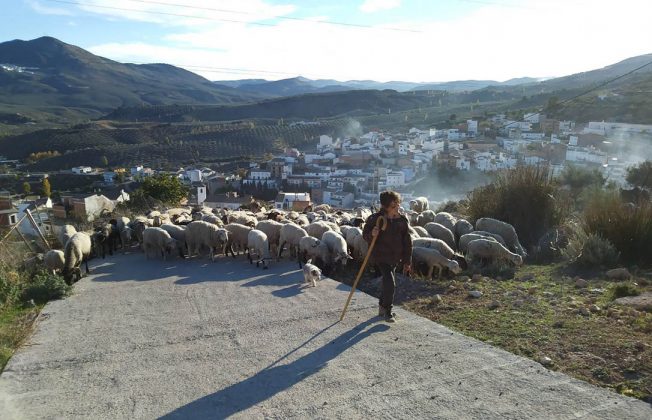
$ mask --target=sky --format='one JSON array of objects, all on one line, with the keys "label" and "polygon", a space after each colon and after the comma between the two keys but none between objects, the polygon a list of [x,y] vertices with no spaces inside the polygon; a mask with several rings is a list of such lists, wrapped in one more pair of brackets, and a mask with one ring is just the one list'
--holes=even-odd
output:
[{"label": "sky", "polygon": [[652,53],[652,25],[648,24],[652,11],[652,1],[646,0],[272,0],[1,0],[3,13],[0,28],[0,42],[16,39],[32,39],[46,35],[81,47],[101,56],[122,62],[141,63],[163,62],[185,68],[212,80],[256,78],[274,80],[298,76],[316,79],[434,82],[474,79],[503,81],[515,77],[556,77],[599,68],[636,55]]}]

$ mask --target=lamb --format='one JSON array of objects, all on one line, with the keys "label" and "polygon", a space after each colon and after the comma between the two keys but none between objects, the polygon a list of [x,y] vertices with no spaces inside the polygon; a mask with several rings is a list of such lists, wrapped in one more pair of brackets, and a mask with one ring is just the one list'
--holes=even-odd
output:
[{"label": "lamb", "polygon": [[455,242],[455,238],[453,234],[449,229],[442,225],[434,222],[430,222],[424,227],[431,237],[443,240],[450,247],[454,249],[456,246]]},{"label": "lamb", "polygon": [[446,258],[450,259],[454,259],[455,253],[453,249],[449,246],[442,240],[433,238],[420,238],[413,241],[413,247],[428,248],[437,250],[440,254]]},{"label": "lamb", "polygon": [[315,206],[313,210],[315,212],[319,212],[321,211],[329,213],[331,212],[331,208],[330,205],[326,204],[321,204],[316,206]]},{"label": "lamb", "polygon": [[250,215],[245,212],[241,211],[230,213],[227,217],[229,224],[235,223],[251,227],[251,228],[255,227],[258,221],[253,215]]},{"label": "lamb", "polygon": [[412,252],[413,264],[415,267],[420,263],[425,263],[428,267],[427,279],[431,279],[436,266],[439,270],[438,278],[441,279],[441,275],[444,268],[448,268],[453,274],[459,274],[462,270],[457,262],[457,261],[452,260],[445,257],[435,249],[416,247],[414,247]]},{"label": "lamb", "polygon": [[458,248],[462,253],[466,253],[469,242],[473,240],[480,239],[486,239],[493,240],[505,246],[505,242],[499,235],[491,234],[487,232],[481,231],[474,231],[474,232],[460,236]]},{"label": "lamb", "polygon": [[184,256],[184,251],[187,247],[186,236],[186,232],[187,226],[181,226],[169,224],[163,224],[160,228],[169,233],[171,237],[177,241],[179,256],[183,258]]},{"label": "lamb", "polygon": [[177,241],[172,238],[169,233],[159,227],[147,227],[143,233],[143,248],[147,258],[149,259],[150,250],[153,249],[153,250],[161,253],[163,260],[166,260],[166,254],[170,254],[173,250],[177,249]]},{"label": "lamb", "polygon": [[341,234],[331,231],[326,231],[322,237],[322,241],[325,243],[332,254],[333,258],[333,261],[336,265],[339,261],[342,265],[346,265],[347,260],[352,258],[348,253],[348,249],[346,241]]},{"label": "lamb", "polygon": [[278,248],[280,236],[280,231],[283,226],[283,224],[274,220],[262,220],[256,225],[256,229],[264,232],[267,236],[269,243],[270,249],[275,255],[278,254]]},{"label": "lamb", "polygon": [[92,245],[90,236],[83,232],[76,232],[65,245],[64,254],[65,263],[62,271],[64,279],[68,285],[72,284],[73,278],[77,277],[75,281],[81,280],[81,269],[80,269],[82,262],[85,263],[86,273],[89,274],[88,262],[91,252]]},{"label": "lamb", "polygon": [[118,241],[120,238],[119,233],[114,225],[107,223],[102,226],[95,228],[95,232],[91,235],[93,246],[97,256],[98,251],[104,260],[106,256],[107,248],[111,257]]},{"label": "lamb", "polygon": [[64,225],[58,236],[59,241],[63,247],[64,246],[65,246],[68,241],[77,231],[74,226],[66,224],[67,225]]},{"label": "lamb", "polygon": [[434,222],[435,216],[436,215],[434,211],[430,210],[424,210],[417,218],[417,225],[420,226],[424,226],[428,223]]},{"label": "lamb", "polygon": [[523,257],[527,256],[527,253],[520,243],[516,232],[513,226],[507,223],[491,218],[481,218],[476,221],[476,230],[482,230],[500,235],[506,241],[507,248]]},{"label": "lamb", "polygon": [[311,260],[308,260],[303,268],[304,282],[307,283],[311,283],[313,287],[316,287],[317,281],[321,280],[321,275],[322,273],[320,268],[313,264]]},{"label": "lamb", "polygon": [[476,239],[469,242],[467,246],[467,260],[472,261],[479,258],[484,260],[487,259],[493,261],[498,261],[502,260],[510,262],[517,266],[522,265],[523,261],[522,256],[511,252],[505,247],[496,241],[487,239]]},{"label": "lamb", "polygon": [[125,216],[121,217],[118,217],[116,220],[116,224],[118,228],[119,232],[120,231],[126,227],[128,227],[130,223],[130,219],[127,217],[123,217]]},{"label": "lamb", "polygon": [[310,224],[305,227],[305,230],[309,235],[320,240],[325,232],[333,230],[333,228],[331,224],[325,221],[318,221]]},{"label": "lamb", "polygon": [[229,249],[234,257],[235,255],[231,247],[231,235],[228,230],[218,227],[211,223],[203,221],[194,221],[186,226],[185,234],[185,238],[188,249],[189,258],[195,253],[199,254],[201,246],[208,248],[211,261],[214,261],[216,249],[221,249],[227,256]]},{"label": "lamb", "polygon": [[238,251],[244,251],[247,249],[248,241],[248,232],[254,228],[237,223],[229,223],[224,227],[229,233],[230,238],[229,243],[231,249],[232,254],[235,258],[234,249]]},{"label": "lamb", "polygon": [[408,225],[408,232],[412,240],[414,240],[420,238],[420,236],[419,234],[413,227]]},{"label": "lamb", "polygon": [[344,235],[346,241],[347,247],[351,250],[355,248],[355,238],[362,235],[362,229],[356,227],[352,227],[346,231]]},{"label": "lamb", "polygon": [[50,250],[44,254],[43,261],[46,269],[54,274],[58,271],[62,271],[65,266],[65,255],[63,251],[59,250]]},{"label": "lamb", "polygon": [[251,256],[252,251],[258,256],[258,260],[256,262],[256,266],[258,267],[260,262],[264,263],[263,264],[263,270],[268,268],[265,261],[271,259],[269,251],[269,244],[268,239],[266,234],[259,230],[253,229],[248,232],[247,255],[250,263],[254,262]]},{"label": "lamb", "polygon": [[307,232],[302,228],[292,223],[288,223],[281,228],[279,240],[278,255],[277,259],[280,259],[285,245],[287,244],[292,256],[298,250],[299,242],[302,237],[309,236]]},{"label": "lamb", "polygon": [[414,199],[409,201],[409,205],[410,209],[418,213],[421,213],[429,209],[429,201],[427,197],[417,197]]},{"label": "lamb", "polygon": [[127,246],[131,243],[133,236],[133,230],[127,226],[126,226],[119,231],[121,245],[123,250],[125,250]]},{"label": "lamb", "polygon": [[442,225],[447,228],[453,232],[454,232],[455,225],[457,221],[455,217],[449,213],[447,212],[440,212],[435,215],[434,222]]},{"label": "lamb", "polygon": [[360,207],[356,209],[356,213],[355,214],[357,218],[362,218],[360,219],[367,220],[372,214],[372,213],[369,209]]},{"label": "lamb", "polygon": [[130,227],[133,231],[140,246],[142,246],[143,240],[142,234],[146,228],[151,226],[151,225],[148,219],[141,216],[137,216],[130,224]]}]

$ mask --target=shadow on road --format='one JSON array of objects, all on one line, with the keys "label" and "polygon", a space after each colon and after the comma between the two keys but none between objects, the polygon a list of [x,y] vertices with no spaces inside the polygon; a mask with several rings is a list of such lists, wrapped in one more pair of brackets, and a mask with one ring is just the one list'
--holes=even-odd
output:
[{"label": "shadow on road", "polygon": [[336,324],[329,326],[295,349],[282,357],[252,377],[194,401],[171,412],[160,418],[165,419],[210,418],[226,418],[256,405],[293,386],[323,369],[332,360],[362,340],[373,334],[385,331],[390,328],[386,325],[375,325],[368,329],[364,329],[375,322],[373,318],[359,324],[327,344],[300,358],[288,364],[277,366],[278,363]]}]

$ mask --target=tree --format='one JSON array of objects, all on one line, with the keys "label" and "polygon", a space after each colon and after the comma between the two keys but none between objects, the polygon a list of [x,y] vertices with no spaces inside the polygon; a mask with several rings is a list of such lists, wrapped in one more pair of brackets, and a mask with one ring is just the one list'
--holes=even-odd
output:
[{"label": "tree", "polygon": [[176,205],[183,199],[187,197],[188,191],[178,178],[167,174],[158,174],[153,176],[148,177],[144,180],[141,188],[145,196],[151,197],[164,203]]},{"label": "tree", "polygon": [[626,178],[627,182],[637,187],[648,189],[652,189],[652,161],[646,160],[637,166],[631,167],[627,169],[627,173]]},{"label": "tree", "polygon": [[42,181],[41,186],[42,194],[47,197],[50,197],[51,195],[51,186],[48,178],[44,178]]},{"label": "tree", "polygon": [[102,156],[101,159],[101,163],[103,167],[107,167],[108,165],[108,158],[106,156]]},{"label": "tree", "polygon": [[595,169],[588,169],[573,165],[568,165],[563,171],[560,176],[560,184],[569,186],[574,193],[577,193],[586,188],[592,186],[603,186],[605,182],[605,178],[599,170]]},{"label": "tree", "polygon": [[554,113],[554,112],[558,111],[560,105],[559,104],[559,99],[558,97],[553,95],[548,100],[545,110],[550,113]]},{"label": "tree", "polygon": [[28,182],[24,182],[22,186],[24,195],[27,195],[31,193],[31,186]]}]

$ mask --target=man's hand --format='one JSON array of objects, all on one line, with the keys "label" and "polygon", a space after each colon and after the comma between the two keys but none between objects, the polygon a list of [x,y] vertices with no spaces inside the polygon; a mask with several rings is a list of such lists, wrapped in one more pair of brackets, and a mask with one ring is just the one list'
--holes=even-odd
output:
[{"label": "man's hand", "polygon": [[411,274],[412,270],[411,264],[409,263],[405,263],[403,267],[403,274],[408,276]]},{"label": "man's hand", "polygon": [[371,233],[372,237],[375,237],[379,234],[380,230],[378,226],[376,226],[372,229]]}]

